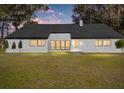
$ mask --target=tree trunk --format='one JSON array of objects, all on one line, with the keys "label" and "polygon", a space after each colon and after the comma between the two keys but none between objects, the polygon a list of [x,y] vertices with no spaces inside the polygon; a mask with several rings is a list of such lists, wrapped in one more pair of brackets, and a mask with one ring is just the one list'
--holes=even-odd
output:
[{"label": "tree trunk", "polygon": [[1,37],[0,44],[0,48],[3,49],[4,47],[4,43],[3,45],[4,39],[4,29],[5,23],[4,20],[1,28]]},{"label": "tree trunk", "polygon": [[7,23],[7,37],[9,34],[9,25]]},{"label": "tree trunk", "polygon": [[111,9],[112,5],[109,5],[108,7],[109,19],[109,23],[110,27],[112,27],[112,23],[111,25],[112,20],[111,16],[112,14],[112,10]]},{"label": "tree trunk", "polygon": [[19,27],[15,26],[15,31],[19,29],[17,28]]},{"label": "tree trunk", "polygon": [[3,39],[4,35],[4,29],[5,23],[4,20],[1,28],[1,39]]},{"label": "tree trunk", "polygon": [[117,31],[119,29],[120,23],[120,5],[118,9],[117,21]]}]

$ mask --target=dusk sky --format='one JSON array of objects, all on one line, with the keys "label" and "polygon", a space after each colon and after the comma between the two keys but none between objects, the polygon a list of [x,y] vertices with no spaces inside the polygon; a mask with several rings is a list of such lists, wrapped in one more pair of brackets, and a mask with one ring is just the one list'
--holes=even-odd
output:
[{"label": "dusk sky", "polygon": [[[75,5],[69,4],[49,4],[48,7],[49,5],[49,10],[45,11],[40,11],[42,10],[37,11],[35,14],[37,17],[36,21],[37,20],[39,24],[65,24],[72,23],[72,16],[73,12],[72,11],[74,7],[73,6]],[[16,29],[11,25],[9,29],[10,29],[10,32],[12,32]]]},{"label": "dusk sky", "polygon": [[38,16],[37,20],[39,23],[40,24],[49,24],[47,23],[52,24],[59,24],[68,23],[72,23],[72,16],[71,18],[72,14],[73,6],[75,5],[69,4],[52,4],[48,5],[50,9],[47,11],[40,11],[36,12],[37,18]]}]

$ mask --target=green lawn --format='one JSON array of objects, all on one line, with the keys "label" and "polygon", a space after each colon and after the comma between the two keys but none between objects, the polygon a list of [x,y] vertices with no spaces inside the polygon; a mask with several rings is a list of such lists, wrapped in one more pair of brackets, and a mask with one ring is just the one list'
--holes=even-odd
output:
[{"label": "green lawn", "polygon": [[124,88],[124,55],[118,54],[81,54],[65,53],[61,53],[31,54],[6,54],[1,52],[0,55],[0,88]]}]

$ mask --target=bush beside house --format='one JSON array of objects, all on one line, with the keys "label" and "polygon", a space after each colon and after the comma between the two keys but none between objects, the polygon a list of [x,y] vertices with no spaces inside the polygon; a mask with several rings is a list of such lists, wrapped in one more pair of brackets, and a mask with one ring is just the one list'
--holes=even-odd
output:
[{"label": "bush beside house", "polygon": [[18,46],[18,47],[21,51],[22,45],[22,41],[20,39]]},{"label": "bush beside house", "polygon": [[12,47],[12,49],[16,49],[16,45],[15,42],[13,42]]},{"label": "bush beside house", "polygon": [[4,41],[4,49],[10,48],[9,47],[8,41]]},{"label": "bush beside house", "polygon": [[123,53],[124,44],[124,40],[119,40],[115,42],[116,48],[120,48],[122,53]]}]

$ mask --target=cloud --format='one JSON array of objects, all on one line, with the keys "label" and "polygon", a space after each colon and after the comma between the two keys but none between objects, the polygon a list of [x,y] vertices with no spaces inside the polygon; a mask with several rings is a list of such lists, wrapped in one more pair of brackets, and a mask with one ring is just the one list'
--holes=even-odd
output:
[{"label": "cloud", "polygon": [[65,15],[61,12],[56,11],[50,7],[49,8],[47,11],[42,10],[36,11],[39,13],[46,13],[53,16],[54,17],[60,16],[64,16]]},{"label": "cloud", "polygon": [[56,13],[61,16],[64,16],[64,14],[60,12]]},{"label": "cloud", "polygon": [[42,10],[40,10],[36,12],[42,15],[42,13],[46,16],[40,17],[36,16],[38,17],[35,19],[39,24],[62,24],[63,23],[61,19],[59,18],[65,15],[61,12],[59,12],[55,10],[51,7],[48,7],[50,8],[46,11]]},{"label": "cloud", "polygon": [[62,21],[60,19],[51,17],[48,17],[44,19],[38,18],[34,19],[39,23],[37,24],[62,24]]},{"label": "cloud", "polygon": [[50,8],[51,9],[49,9],[45,12],[50,13],[51,13],[51,14],[56,12],[54,10]]}]

